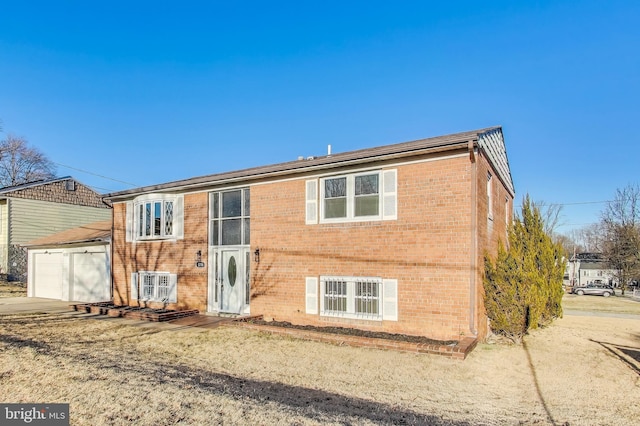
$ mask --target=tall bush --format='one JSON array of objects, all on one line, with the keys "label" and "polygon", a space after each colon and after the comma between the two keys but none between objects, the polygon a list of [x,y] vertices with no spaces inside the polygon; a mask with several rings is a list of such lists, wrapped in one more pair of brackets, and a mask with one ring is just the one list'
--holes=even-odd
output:
[{"label": "tall bush", "polygon": [[539,209],[531,201],[528,195],[523,200],[521,216],[516,216],[509,230],[508,237],[508,247],[499,244],[498,253],[494,260],[485,254],[485,273],[484,277],[485,299],[485,307],[494,333],[503,335],[515,341],[519,341],[529,329],[534,329],[548,324],[562,315],[561,299],[563,294],[562,283],[565,265],[560,244],[554,243],[550,235],[545,232],[545,224]]}]

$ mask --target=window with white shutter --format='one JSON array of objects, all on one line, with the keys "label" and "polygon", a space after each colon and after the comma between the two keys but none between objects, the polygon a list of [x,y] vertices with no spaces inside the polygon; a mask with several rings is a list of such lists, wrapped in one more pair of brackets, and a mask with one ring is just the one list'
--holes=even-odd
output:
[{"label": "window with white shutter", "polygon": [[[156,272],[140,271],[132,274],[132,299],[136,300],[167,303],[177,303],[177,275],[164,272]],[[140,296],[138,300],[138,293]]]},{"label": "window with white shutter", "polygon": [[306,223],[331,223],[385,220],[397,220],[397,170],[393,170],[360,172],[343,175],[333,176],[307,181],[306,192]]},{"label": "window with white shutter", "polygon": [[[346,318],[376,320],[390,320],[397,321],[397,280],[389,280],[375,277],[320,276],[320,315]],[[309,300],[309,281],[307,281],[307,300]]]},{"label": "window with white shutter", "polygon": [[306,297],[306,314],[318,314],[318,277],[306,277],[306,287],[305,291]]},{"label": "window with white shutter", "polygon": [[317,203],[318,205],[318,190],[317,192],[318,183],[317,179],[315,179],[306,181],[306,224],[317,224],[318,222]]}]

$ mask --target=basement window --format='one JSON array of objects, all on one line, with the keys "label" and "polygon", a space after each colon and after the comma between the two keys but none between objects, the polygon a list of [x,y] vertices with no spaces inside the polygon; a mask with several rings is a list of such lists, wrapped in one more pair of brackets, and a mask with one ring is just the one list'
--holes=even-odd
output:
[{"label": "basement window", "polygon": [[320,276],[321,288],[321,315],[363,319],[382,320],[381,302],[382,279],[375,277],[340,277]]}]

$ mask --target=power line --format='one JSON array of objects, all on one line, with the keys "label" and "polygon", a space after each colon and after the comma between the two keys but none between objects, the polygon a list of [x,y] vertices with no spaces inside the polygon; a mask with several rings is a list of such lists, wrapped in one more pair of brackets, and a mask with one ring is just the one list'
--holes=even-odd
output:
[{"label": "power line", "polygon": [[602,201],[586,201],[582,202],[566,203],[548,203],[544,202],[540,203],[533,203],[537,206],[545,207],[552,206],[564,206],[577,205],[598,204],[603,204],[608,203],[611,201],[609,200],[606,200]]},{"label": "power line", "polygon": [[84,170],[70,166],[55,162],[53,162],[54,164],[67,168],[91,175],[99,177],[116,182],[128,185],[133,187],[137,187],[141,185],[139,185],[132,183],[112,178],[95,173]]}]

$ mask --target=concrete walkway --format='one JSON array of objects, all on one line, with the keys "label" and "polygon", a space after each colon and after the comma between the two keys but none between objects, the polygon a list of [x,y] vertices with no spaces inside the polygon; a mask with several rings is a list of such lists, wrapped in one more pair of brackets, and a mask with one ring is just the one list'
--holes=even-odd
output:
[{"label": "concrete walkway", "polygon": [[60,313],[73,311],[70,305],[77,302],[66,302],[58,300],[32,297],[8,297],[6,298],[0,298],[0,315],[27,313]]}]

